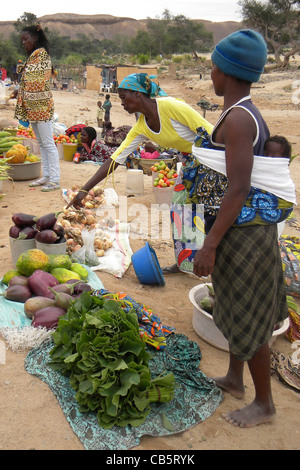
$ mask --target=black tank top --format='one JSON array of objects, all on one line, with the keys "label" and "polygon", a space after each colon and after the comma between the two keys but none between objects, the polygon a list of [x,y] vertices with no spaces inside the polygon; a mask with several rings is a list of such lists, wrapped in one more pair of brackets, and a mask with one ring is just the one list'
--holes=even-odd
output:
[{"label": "black tank top", "polygon": [[214,127],[213,131],[211,135],[211,148],[224,150],[225,145],[217,143],[213,141],[214,136],[217,129],[220,124],[225,118],[230,111],[235,107],[240,107],[246,110],[253,117],[257,130],[257,134],[255,139],[253,143],[253,151],[254,155],[264,155],[264,146],[265,142],[270,135],[269,129],[260,112],[257,108],[253,103],[250,96],[246,96],[222,113],[222,114]]}]

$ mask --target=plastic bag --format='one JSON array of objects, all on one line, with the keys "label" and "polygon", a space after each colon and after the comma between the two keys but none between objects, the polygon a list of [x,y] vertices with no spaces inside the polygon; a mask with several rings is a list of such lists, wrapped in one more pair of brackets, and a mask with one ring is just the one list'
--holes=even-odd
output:
[{"label": "plastic bag", "polygon": [[84,264],[88,266],[96,266],[100,263],[94,249],[94,242],[96,231],[96,229],[90,231],[86,229],[83,229],[81,234],[83,242],[83,246],[78,250],[72,253],[71,258],[73,262],[77,262],[81,264]]},{"label": "plastic bag", "polygon": [[52,127],[53,133],[55,136],[59,136],[61,134],[65,134],[65,132],[67,128],[67,126],[62,123],[54,122],[52,120]]}]

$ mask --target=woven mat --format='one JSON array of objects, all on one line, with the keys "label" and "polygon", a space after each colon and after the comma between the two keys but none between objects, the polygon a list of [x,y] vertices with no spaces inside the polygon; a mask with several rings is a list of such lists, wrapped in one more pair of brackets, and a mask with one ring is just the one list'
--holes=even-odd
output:
[{"label": "woven mat", "polygon": [[223,399],[222,391],[216,386],[214,381],[206,377],[199,368],[201,357],[199,346],[181,334],[172,334],[168,337],[166,347],[160,351],[149,350],[152,356],[149,365],[153,378],[166,370],[174,373],[178,386],[176,387],[174,399],[170,403],[152,404],[151,411],[143,425],[135,428],[131,426],[121,427],[115,427],[110,430],[103,429],[99,427],[96,414],[90,413],[80,413],[74,395],[74,390],[70,387],[68,378],[55,371],[48,365],[49,353],[54,344],[49,343],[44,344],[37,348],[30,351],[25,360],[25,367],[28,372],[38,377],[48,385],[55,395],[64,413],[74,432],[80,440],[86,450],[126,450],[138,445],[140,439],[143,435],[162,436],[178,433],[200,423],[212,415]]}]

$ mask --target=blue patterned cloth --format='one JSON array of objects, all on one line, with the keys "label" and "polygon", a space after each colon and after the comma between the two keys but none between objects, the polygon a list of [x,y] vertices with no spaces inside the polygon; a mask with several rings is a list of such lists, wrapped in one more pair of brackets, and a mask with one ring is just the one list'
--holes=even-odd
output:
[{"label": "blue patterned cloth", "polygon": [[151,97],[160,96],[168,96],[154,81],[150,80],[157,77],[153,75],[149,75],[145,73],[134,73],[124,78],[121,82],[118,88],[131,90],[132,91],[136,91],[144,93]]}]

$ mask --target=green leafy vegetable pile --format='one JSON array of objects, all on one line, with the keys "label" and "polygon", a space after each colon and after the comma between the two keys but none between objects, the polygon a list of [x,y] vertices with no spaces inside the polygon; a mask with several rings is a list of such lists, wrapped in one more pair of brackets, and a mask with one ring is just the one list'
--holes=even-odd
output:
[{"label": "green leafy vegetable pile", "polygon": [[156,401],[165,402],[169,401],[174,397],[175,379],[171,372],[152,379],[148,363],[150,357],[140,336],[137,316],[134,309],[127,313],[122,310],[120,302],[97,297],[85,291],[70,307],[65,315],[59,319],[58,327],[53,334],[54,346],[50,352],[50,361],[51,367],[70,377],[70,384],[76,392],[75,396],[81,412],[93,411],[97,413],[99,425],[104,428],[109,429],[114,425],[121,426],[131,425],[138,426],[144,422],[151,409],[151,403]]}]

